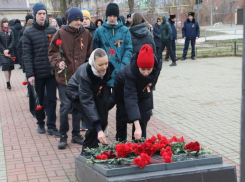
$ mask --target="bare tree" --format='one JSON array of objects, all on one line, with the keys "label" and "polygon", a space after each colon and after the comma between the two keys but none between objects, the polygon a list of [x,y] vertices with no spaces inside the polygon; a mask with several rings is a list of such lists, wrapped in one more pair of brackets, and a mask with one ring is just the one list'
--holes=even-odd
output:
[{"label": "bare tree", "polygon": [[128,0],[129,11],[131,15],[134,11],[134,0]]}]

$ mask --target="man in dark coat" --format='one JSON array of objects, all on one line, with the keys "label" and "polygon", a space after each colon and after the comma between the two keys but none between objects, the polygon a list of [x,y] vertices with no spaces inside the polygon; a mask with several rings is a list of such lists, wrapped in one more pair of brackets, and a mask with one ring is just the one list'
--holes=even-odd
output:
[{"label": "man in dark coat", "polygon": [[[176,45],[175,41],[177,40],[177,31],[175,26],[176,16],[173,12],[172,14],[171,12],[170,17],[168,21],[172,29],[172,37],[171,44],[174,55],[176,55]],[[168,51],[166,52],[165,61],[168,61],[169,59],[169,55]]]},{"label": "man in dark coat", "polygon": [[164,50],[166,46],[167,48],[167,49],[170,54],[170,56],[172,60],[172,64],[169,65],[172,66],[177,66],[176,61],[176,57],[173,52],[171,45],[172,30],[170,25],[167,21],[165,16],[163,14],[161,22],[162,20],[162,23],[160,29],[160,34],[161,36],[160,41],[161,39],[161,44],[159,53],[158,58],[162,60],[162,53]]},{"label": "man in dark coat", "polygon": [[129,28],[131,24],[132,21],[131,14],[128,14],[127,17],[127,21],[125,26]]},{"label": "man in dark coat", "polygon": [[19,19],[16,19],[14,23],[14,27],[13,25],[12,29],[14,36],[14,50],[16,58],[15,64],[16,62],[16,64],[19,63],[20,67],[19,69],[22,69],[21,64],[22,66],[22,64],[19,58],[17,51],[17,47],[19,34],[22,29],[22,27]]},{"label": "man in dark coat", "polygon": [[[56,137],[60,137],[60,133],[58,131],[56,127],[56,103],[57,105],[56,91],[57,83],[55,79],[54,73],[54,69],[50,63],[48,56],[48,51],[49,45],[53,35],[57,30],[53,27],[48,25],[50,24],[46,20],[47,10],[44,4],[40,3],[36,3],[33,7],[33,12],[34,18],[33,25],[24,31],[22,46],[23,55],[23,59],[25,62],[26,75],[30,83],[35,89],[37,93],[40,106],[43,106],[45,89],[46,87],[47,95],[47,108],[45,109],[47,116],[47,128],[48,126],[47,134],[52,135]],[[44,118],[45,120],[45,113],[43,108],[36,111],[36,117],[38,126],[37,131],[40,135],[46,132]]]},{"label": "man in dark coat", "polygon": [[186,58],[187,52],[188,52],[189,42],[191,41],[192,52],[191,53],[191,59],[194,60],[195,60],[195,45],[196,41],[200,36],[200,31],[199,24],[196,19],[194,19],[195,12],[189,12],[188,14],[188,18],[184,23],[184,25],[182,29],[182,36],[185,40],[185,44],[183,52],[183,55],[181,59],[183,62]]},{"label": "man in dark coat", "polygon": [[[68,118],[69,110],[71,107],[71,101],[67,97],[65,93],[67,88],[67,84],[69,80],[79,67],[81,65],[88,61],[89,57],[92,52],[93,48],[93,39],[91,33],[82,26],[82,22],[84,17],[80,9],[74,7],[69,9],[68,16],[68,25],[65,25],[54,34],[52,41],[49,48],[49,53],[48,55],[51,63],[56,69],[55,73],[58,84],[59,97],[61,102],[60,107],[60,130],[59,130],[61,134],[60,141],[58,145],[58,149],[65,149],[67,145],[67,133],[69,130],[69,122]],[[80,121],[81,115],[79,111],[73,108],[72,115],[72,124],[73,128],[72,133],[72,143],[77,143],[81,145],[83,144],[83,138],[80,134]],[[60,45],[63,51],[63,55],[66,61],[64,62],[61,56],[60,52],[59,47],[56,43],[58,39],[62,40],[62,44]],[[59,73],[66,65],[66,79],[64,75],[64,71]],[[81,43],[83,45],[81,48]]]},{"label": "man in dark coat", "polygon": [[62,19],[58,17],[57,16],[56,20],[59,27],[60,29],[62,25]]},{"label": "man in dark coat", "polygon": [[156,50],[156,54],[159,55],[159,51],[161,43],[160,36],[160,30],[161,22],[160,18],[157,18],[157,22],[154,27],[153,29],[154,43],[155,41]]},{"label": "man in dark coat", "polygon": [[29,19],[33,19],[33,16],[31,14],[27,14],[25,17],[26,22],[24,27],[22,27],[22,29],[19,34],[18,39],[18,40],[22,37],[26,26]]}]

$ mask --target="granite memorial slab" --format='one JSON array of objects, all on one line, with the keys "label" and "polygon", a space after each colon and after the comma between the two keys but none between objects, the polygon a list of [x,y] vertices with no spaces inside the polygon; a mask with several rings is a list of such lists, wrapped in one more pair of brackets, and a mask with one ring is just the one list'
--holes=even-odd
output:
[{"label": "granite memorial slab", "polygon": [[231,182],[237,182],[236,171],[235,166],[223,164],[222,157],[217,156],[210,154],[206,154],[196,157],[192,156],[192,157],[181,156],[179,157],[173,157],[174,162],[170,163],[165,163],[161,158],[161,156],[156,155],[152,157],[152,163],[146,166],[142,169],[132,164],[122,165],[115,165],[104,163],[96,164],[87,164],[87,161],[90,157],[80,155],[76,160],[76,174],[80,182],[117,182],[129,181],[140,182],[156,182],[160,181],[169,182]]}]

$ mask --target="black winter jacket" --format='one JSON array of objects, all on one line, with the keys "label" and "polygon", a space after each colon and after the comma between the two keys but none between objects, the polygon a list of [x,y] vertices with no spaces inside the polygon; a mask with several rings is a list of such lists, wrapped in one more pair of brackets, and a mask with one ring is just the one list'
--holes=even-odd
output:
[{"label": "black winter jacket", "polygon": [[154,52],[156,52],[155,44],[153,39],[153,35],[151,33],[148,29],[145,23],[140,23],[142,24],[139,24],[130,28],[129,30],[130,30],[132,40],[133,48],[133,53],[135,53],[139,52],[142,46],[146,44],[150,45],[153,49]]},{"label": "black winter jacket", "polygon": [[23,54],[23,59],[25,63],[25,66],[27,78],[34,76],[37,78],[46,78],[50,77],[54,75],[54,71],[52,67],[48,58],[48,54],[49,46],[51,39],[56,30],[55,28],[49,25],[47,21],[45,22],[44,26],[39,25],[34,18],[33,25],[24,31],[23,39],[22,44],[23,44],[22,48]]},{"label": "black winter jacket", "polygon": [[[156,83],[162,67],[162,61],[155,56],[155,62],[154,67],[152,73],[148,77],[144,77],[139,71],[137,64],[137,60],[138,54],[134,54],[131,60],[132,61],[119,71],[115,80],[114,91],[112,96],[114,101],[117,105],[117,118],[121,121],[119,122],[124,122],[131,123],[137,120],[140,120],[140,122],[148,122],[150,118],[151,114],[151,110],[153,109],[153,100],[152,89]],[[152,83],[151,90],[152,91],[148,93],[146,86],[150,83]]]},{"label": "black winter jacket", "polygon": [[161,46],[161,42],[160,37],[161,39],[160,32],[160,25],[159,25],[156,23],[153,29],[153,33],[155,45],[156,47],[160,47]]},{"label": "black winter jacket", "polygon": [[23,27],[22,27],[20,23],[16,23],[13,27],[12,29],[14,36],[15,41],[14,44],[16,48],[17,46],[19,35]]},{"label": "black winter jacket", "polygon": [[[103,91],[107,85],[107,83],[111,78],[111,74],[114,69],[113,65],[110,62],[107,71],[105,75],[102,79],[94,75],[92,71],[91,67],[89,63],[84,63],[86,64],[81,65],[70,79],[68,83],[67,88],[66,94],[69,99],[75,101],[79,100],[83,111],[82,116],[83,114],[83,120],[88,128],[96,128],[98,132],[98,128],[105,128],[105,126],[100,126],[106,123],[107,124],[108,111],[107,107],[109,100],[105,95]],[[101,92],[99,92],[99,88],[102,86]]]},{"label": "black winter jacket", "polygon": [[[12,30],[9,35],[7,32],[0,33],[0,65],[7,65],[11,66],[15,64],[14,63],[12,59],[13,59],[14,55],[14,36]],[[8,49],[9,51],[9,55],[10,53],[12,58],[6,57],[3,55],[3,51],[5,50]]]},{"label": "black winter jacket", "polygon": [[95,32],[96,28],[95,23],[94,25],[91,21],[90,26],[91,27],[86,27],[87,31],[88,29],[89,31],[92,35],[93,36]]},{"label": "black winter jacket", "polygon": [[24,61],[22,57],[23,56],[22,47],[23,35],[19,40],[17,46],[17,51],[20,64],[21,63],[23,64],[21,65],[24,73],[25,73],[25,70]]}]

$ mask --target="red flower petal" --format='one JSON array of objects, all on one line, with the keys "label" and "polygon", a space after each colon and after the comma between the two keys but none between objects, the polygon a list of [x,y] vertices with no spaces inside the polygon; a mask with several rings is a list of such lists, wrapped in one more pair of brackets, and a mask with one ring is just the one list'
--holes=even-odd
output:
[{"label": "red flower petal", "polygon": [[110,50],[110,54],[115,54],[115,50],[111,49]]},{"label": "red flower petal", "polygon": [[58,46],[62,44],[62,40],[61,39],[57,39],[56,44],[57,46],[58,44]]}]

